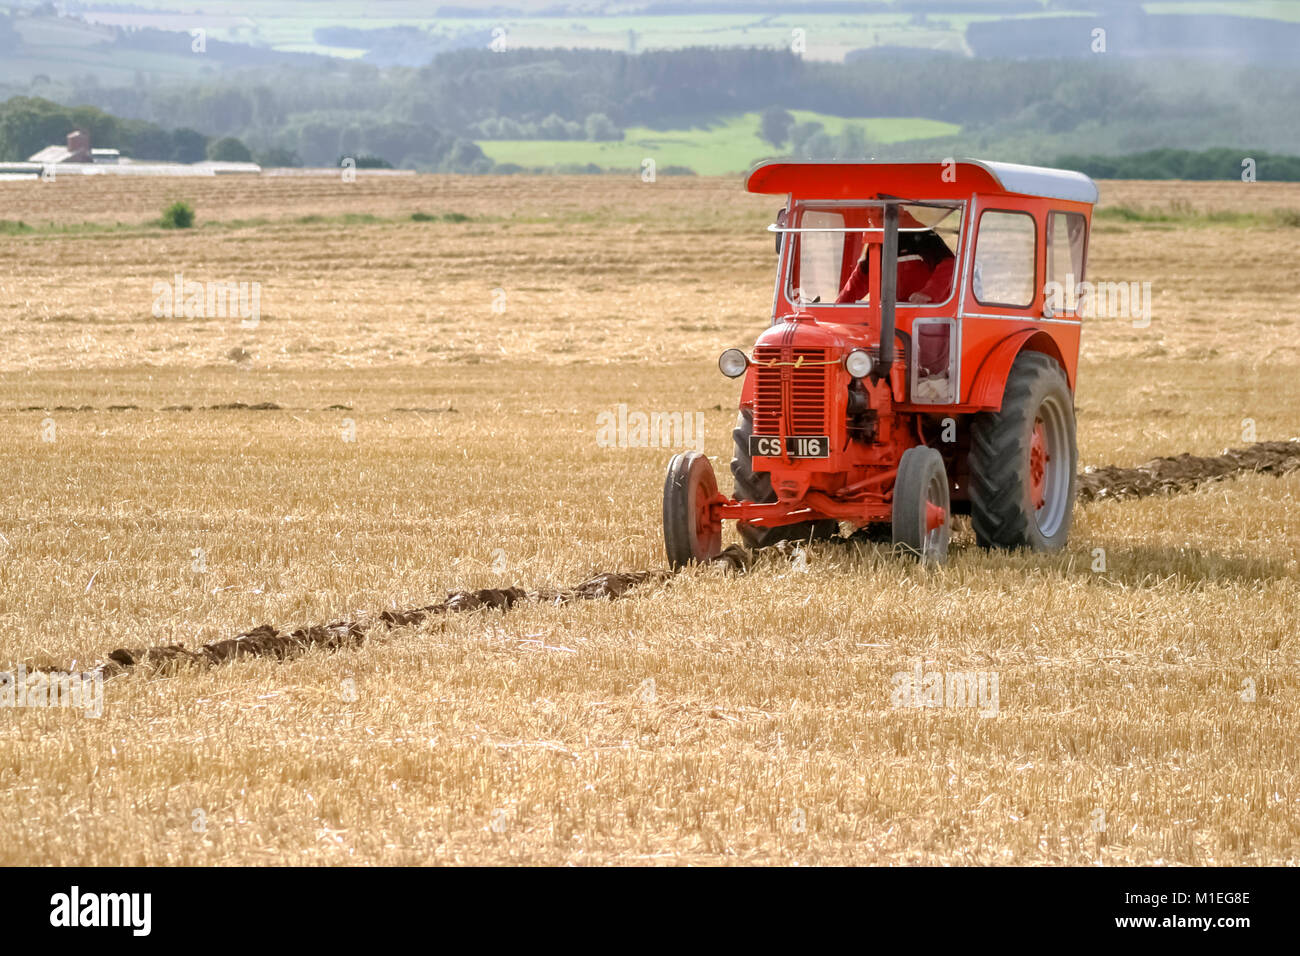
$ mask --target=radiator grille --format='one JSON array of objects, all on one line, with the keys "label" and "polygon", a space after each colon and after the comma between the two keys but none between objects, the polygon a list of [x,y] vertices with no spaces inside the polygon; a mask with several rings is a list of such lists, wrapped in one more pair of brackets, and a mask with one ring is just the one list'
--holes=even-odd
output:
[{"label": "radiator grille", "polygon": [[[784,358],[780,346],[758,346],[753,353],[756,366],[755,415],[755,434],[775,436],[780,434],[780,417],[784,408],[786,416],[786,435],[829,435],[826,425],[826,404],[827,388],[833,369],[824,348],[789,348]],[[805,364],[797,367],[793,364],[766,364],[771,363],[797,363],[801,357]]]}]

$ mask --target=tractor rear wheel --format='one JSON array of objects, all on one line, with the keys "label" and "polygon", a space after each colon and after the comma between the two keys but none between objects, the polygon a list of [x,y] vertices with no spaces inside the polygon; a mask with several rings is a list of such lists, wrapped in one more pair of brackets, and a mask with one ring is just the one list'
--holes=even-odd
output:
[{"label": "tractor rear wheel", "polygon": [[[746,500],[761,503],[769,503],[777,500],[769,475],[754,473],[749,439],[753,432],[753,410],[742,408],[733,431],[734,448],[731,469],[734,480],[733,497],[737,500]],[[792,541],[824,540],[837,536],[839,529],[838,521],[820,520],[773,527],[760,527],[738,522],[737,529],[742,541],[751,549],[762,548],[784,540]]]},{"label": "tractor rear wheel", "polygon": [[892,505],[892,538],[894,546],[912,554],[924,562],[942,563],[946,561],[951,532],[951,513],[948,478],[942,456],[933,448],[918,446],[906,450],[902,455],[894,485]]},{"label": "tractor rear wheel", "polygon": [[663,491],[663,524],[667,556],[672,567],[677,570],[691,563],[705,563],[721,553],[721,519],[710,518],[711,502],[719,493],[712,465],[702,453],[691,451],[677,454],[670,460]]},{"label": "tractor rear wheel", "polygon": [[1073,398],[1061,367],[1045,353],[1022,352],[1016,359],[1006,382],[1001,411],[976,415],[971,430],[969,494],[973,529],[980,547],[1056,551],[1066,544],[1076,492],[1077,449]]}]

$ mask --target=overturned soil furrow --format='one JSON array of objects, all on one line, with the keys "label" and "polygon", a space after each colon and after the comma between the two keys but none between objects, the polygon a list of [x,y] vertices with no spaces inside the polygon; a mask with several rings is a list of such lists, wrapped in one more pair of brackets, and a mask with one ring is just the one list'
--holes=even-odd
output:
[{"label": "overturned soil furrow", "polygon": [[363,645],[369,630],[375,627],[390,628],[415,625],[440,615],[482,609],[507,609],[522,603],[560,604],[577,600],[614,599],[642,583],[665,580],[671,575],[666,571],[602,573],[570,589],[527,590],[519,587],[452,591],[441,603],[400,611],[385,611],[372,621],[338,621],[324,625],[313,625],[286,632],[265,624],[227,639],[211,642],[191,651],[179,643],[142,648],[120,648],[109,653],[108,659],[86,674],[113,677],[133,670],[154,673],[188,665],[209,666],[244,657],[271,657],[282,660],[295,657],[313,648],[334,649]]},{"label": "overturned soil furrow", "polygon": [[[417,625],[440,615],[484,609],[508,610],[519,604],[560,604],[577,600],[616,599],[641,584],[669,580],[674,572],[657,570],[598,574],[573,588],[531,590],[519,587],[452,591],[443,602],[405,610],[386,610],[370,621],[338,621],[324,625],[313,625],[286,632],[265,624],[227,639],[211,642],[193,650],[178,644],[115,649],[106,660],[83,675],[110,677],[136,671],[155,673],[186,665],[210,666],[245,657],[293,658],[313,648],[337,649],[362,645],[373,627],[388,629]],[[1210,457],[1184,455],[1155,459],[1131,469],[1108,466],[1085,471],[1078,478],[1079,501],[1122,499],[1187,491],[1202,483],[1248,472],[1281,475],[1300,468],[1300,440],[1264,442]],[[711,563],[734,571],[750,568],[757,554],[733,544]],[[786,552],[788,546],[784,543],[765,550]]]},{"label": "overturned soil furrow", "polygon": [[1230,449],[1218,456],[1200,457],[1187,454],[1155,459],[1133,468],[1106,466],[1087,470],[1078,476],[1078,499],[1085,502],[1100,499],[1121,499],[1173,493],[1189,490],[1202,483],[1248,472],[1280,475],[1300,468],[1300,440],[1257,443],[1240,449]]},{"label": "overturned soil furrow", "polygon": [[[136,404],[111,404],[102,409],[91,405],[72,406],[68,405],[47,406],[35,405],[19,406],[12,410],[20,412],[126,412],[131,411],[164,412],[261,411],[316,411],[311,407],[291,407],[268,401],[252,404],[237,401],[203,406],[184,404],[165,405],[159,408],[145,408]],[[403,413],[458,414],[458,409],[448,406],[393,407],[390,411]],[[353,406],[337,403],[322,407],[319,411],[354,411]]]}]

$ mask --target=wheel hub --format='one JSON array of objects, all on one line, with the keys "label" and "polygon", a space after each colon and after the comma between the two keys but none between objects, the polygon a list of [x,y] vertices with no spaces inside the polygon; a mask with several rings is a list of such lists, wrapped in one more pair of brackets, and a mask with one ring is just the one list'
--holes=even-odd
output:
[{"label": "wheel hub", "polygon": [[941,563],[946,560],[950,535],[949,512],[947,505],[947,479],[943,473],[935,473],[927,486],[925,500],[925,531],[923,538],[922,557],[927,560],[935,560]]},{"label": "wheel hub", "polygon": [[1029,465],[1031,484],[1031,500],[1036,510],[1043,508],[1046,502],[1045,495],[1047,465],[1052,459],[1047,450],[1047,443],[1044,424],[1041,418],[1035,420],[1031,438],[1029,457]]},{"label": "wheel hub", "polygon": [[947,519],[947,512],[942,506],[937,504],[932,501],[927,500],[926,505],[926,528],[927,532],[932,532],[942,527],[945,523]]},{"label": "wheel hub", "polygon": [[721,531],[721,518],[715,517],[714,509],[718,499],[716,488],[709,488],[706,483],[702,482],[697,486],[695,498],[695,513],[696,534],[700,540],[705,540],[715,533]]}]

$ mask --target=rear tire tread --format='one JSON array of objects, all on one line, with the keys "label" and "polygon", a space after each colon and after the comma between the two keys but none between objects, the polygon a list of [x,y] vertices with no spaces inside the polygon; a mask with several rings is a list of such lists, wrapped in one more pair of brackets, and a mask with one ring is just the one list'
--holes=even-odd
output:
[{"label": "rear tire tread", "polygon": [[1033,399],[1048,389],[1060,387],[1072,411],[1073,400],[1060,365],[1044,353],[1023,351],[1015,360],[1007,380],[1000,412],[976,414],[971,429],[969,496],[971,522],[978,544],[985,548],[1055,550],[1062,546],[1068,533],[1075,486],[1073,475],[1078,456],[1073,426],[1070,430],[1071,474],[1065,520],[1051,540],[1039,534],[1033,511],[1028,506],[1028,458],[1030,435],[1039,404]]}]

